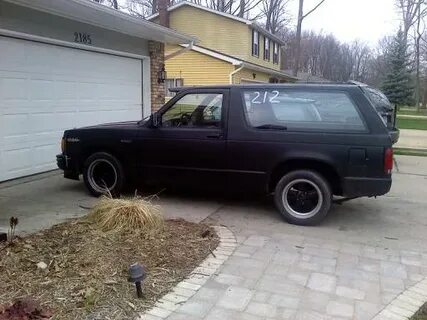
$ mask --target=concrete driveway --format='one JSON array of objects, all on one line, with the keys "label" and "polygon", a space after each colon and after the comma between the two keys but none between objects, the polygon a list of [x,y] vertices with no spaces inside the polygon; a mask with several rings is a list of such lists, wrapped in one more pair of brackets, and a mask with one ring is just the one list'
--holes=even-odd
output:
[{"label": "concrete driveway", "polygon": [[[196,197],[192,195],[162,195],[158,202],[163,206],[166,217],[181,217],[194,221],[204,221],[228,226],[236,235],[239,245],[235,253],[225,264],[217,275],[208,281],[200,291],[169,318],[173,319],[370,319],[403,290],[427,276],[427,158],[399,156],[392,189],[389,195],[375,199],[359,199],[335,206],[322,225],[314,227],[299,227],[284,223],[275,210],[270,199],[257,200]],[[9,183],[0,185],[0,226],[6,227],[9,216],[15,215],[20,218],[20,231],[31,232],[71,217],[84,215],[95,200],[87,195],[82,182],[67,181],[55,172],[24,183]],[[223,297],[229,295],[237,304],[224,303]]]}]

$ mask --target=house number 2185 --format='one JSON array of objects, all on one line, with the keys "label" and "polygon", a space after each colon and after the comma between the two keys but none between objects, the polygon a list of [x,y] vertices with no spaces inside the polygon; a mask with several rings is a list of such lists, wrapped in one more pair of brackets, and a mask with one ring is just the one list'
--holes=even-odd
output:
[{"label": "house number 2185", "polygon": [[92,40],[90,34],[77,32],[74,32],[74,42],[76,42],[86,44],[92,44]]}]

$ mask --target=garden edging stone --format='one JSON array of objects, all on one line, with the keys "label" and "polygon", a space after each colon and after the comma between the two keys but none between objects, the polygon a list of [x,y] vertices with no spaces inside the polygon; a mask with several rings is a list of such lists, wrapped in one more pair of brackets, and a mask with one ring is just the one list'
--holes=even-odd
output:
[{"label": "garden edging stone", "polygon": [[404,291],[382,310],[378,315],[373,318],[373,320],[406,320],[411,318],[427,301],[427,277],[410,288]]},{"label": "garden edging stone", "polygon": [[168,293],[158,300],[152,308],[140,314],[137,318],[139,320],[156,320],[165,319],[169,316],[183,304],[188,301],[219,268],[229,257],[234,251],[237,244],[235,236],[227,227],[221,226],[213,226],[220,240],[217,248],[198,266],[197,266],[187,278],[180,282]]}]

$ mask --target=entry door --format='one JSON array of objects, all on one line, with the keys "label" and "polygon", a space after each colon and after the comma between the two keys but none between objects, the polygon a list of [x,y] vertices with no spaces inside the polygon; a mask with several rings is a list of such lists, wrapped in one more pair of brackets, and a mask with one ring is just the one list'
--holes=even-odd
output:
[{"label": "entry door", "polygon": [[160,111],[161,125],[157,128],[142,131],[139,142],[139,159],[143,172],[143,176],[150,180],[172,183],[176,185],[215,187],[226,180],[226,140],[225,124],[226,106],[228,102],[228,90],[193,90],[180,96],[166,109]]},{"label": "entry door", "polygon": [[82,50],[0,36],[0,181],[50,170],[56,168],[56,154],[60,153],[60,140],[65,130],[99,123],[142,119],[142,65],[141,60],[113,55]]}]

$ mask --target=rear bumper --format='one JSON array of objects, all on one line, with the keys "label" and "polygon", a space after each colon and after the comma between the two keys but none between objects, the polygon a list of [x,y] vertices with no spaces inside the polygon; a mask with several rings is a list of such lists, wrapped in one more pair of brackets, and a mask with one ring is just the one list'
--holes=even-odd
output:
[{"label": "rear bumper", "polygon": [[392,178],[364,178],[352,177],[344,178],[343,185],[343,195],[350,198],[353,197],[362,197],[366,196],[369,197],[376,196],[380,196],[388,193],[391,187],[392,183]]},{"label": "rear bumper", "polygon": [[79,172],[70,166],[69,161],[70,160],[67,156],[63,154],[60,154],[56,156],[57,164],[58,168],[64,171],[64,177],[70,179],[75,180],[79,180]]},{"label": "rear bumper", "polygon": [[392,144],[394,144],[398,141],[400,136],[400,132],[399,129],[395,128],[390,130],[389,129],[389,133],[392,141]]}]

